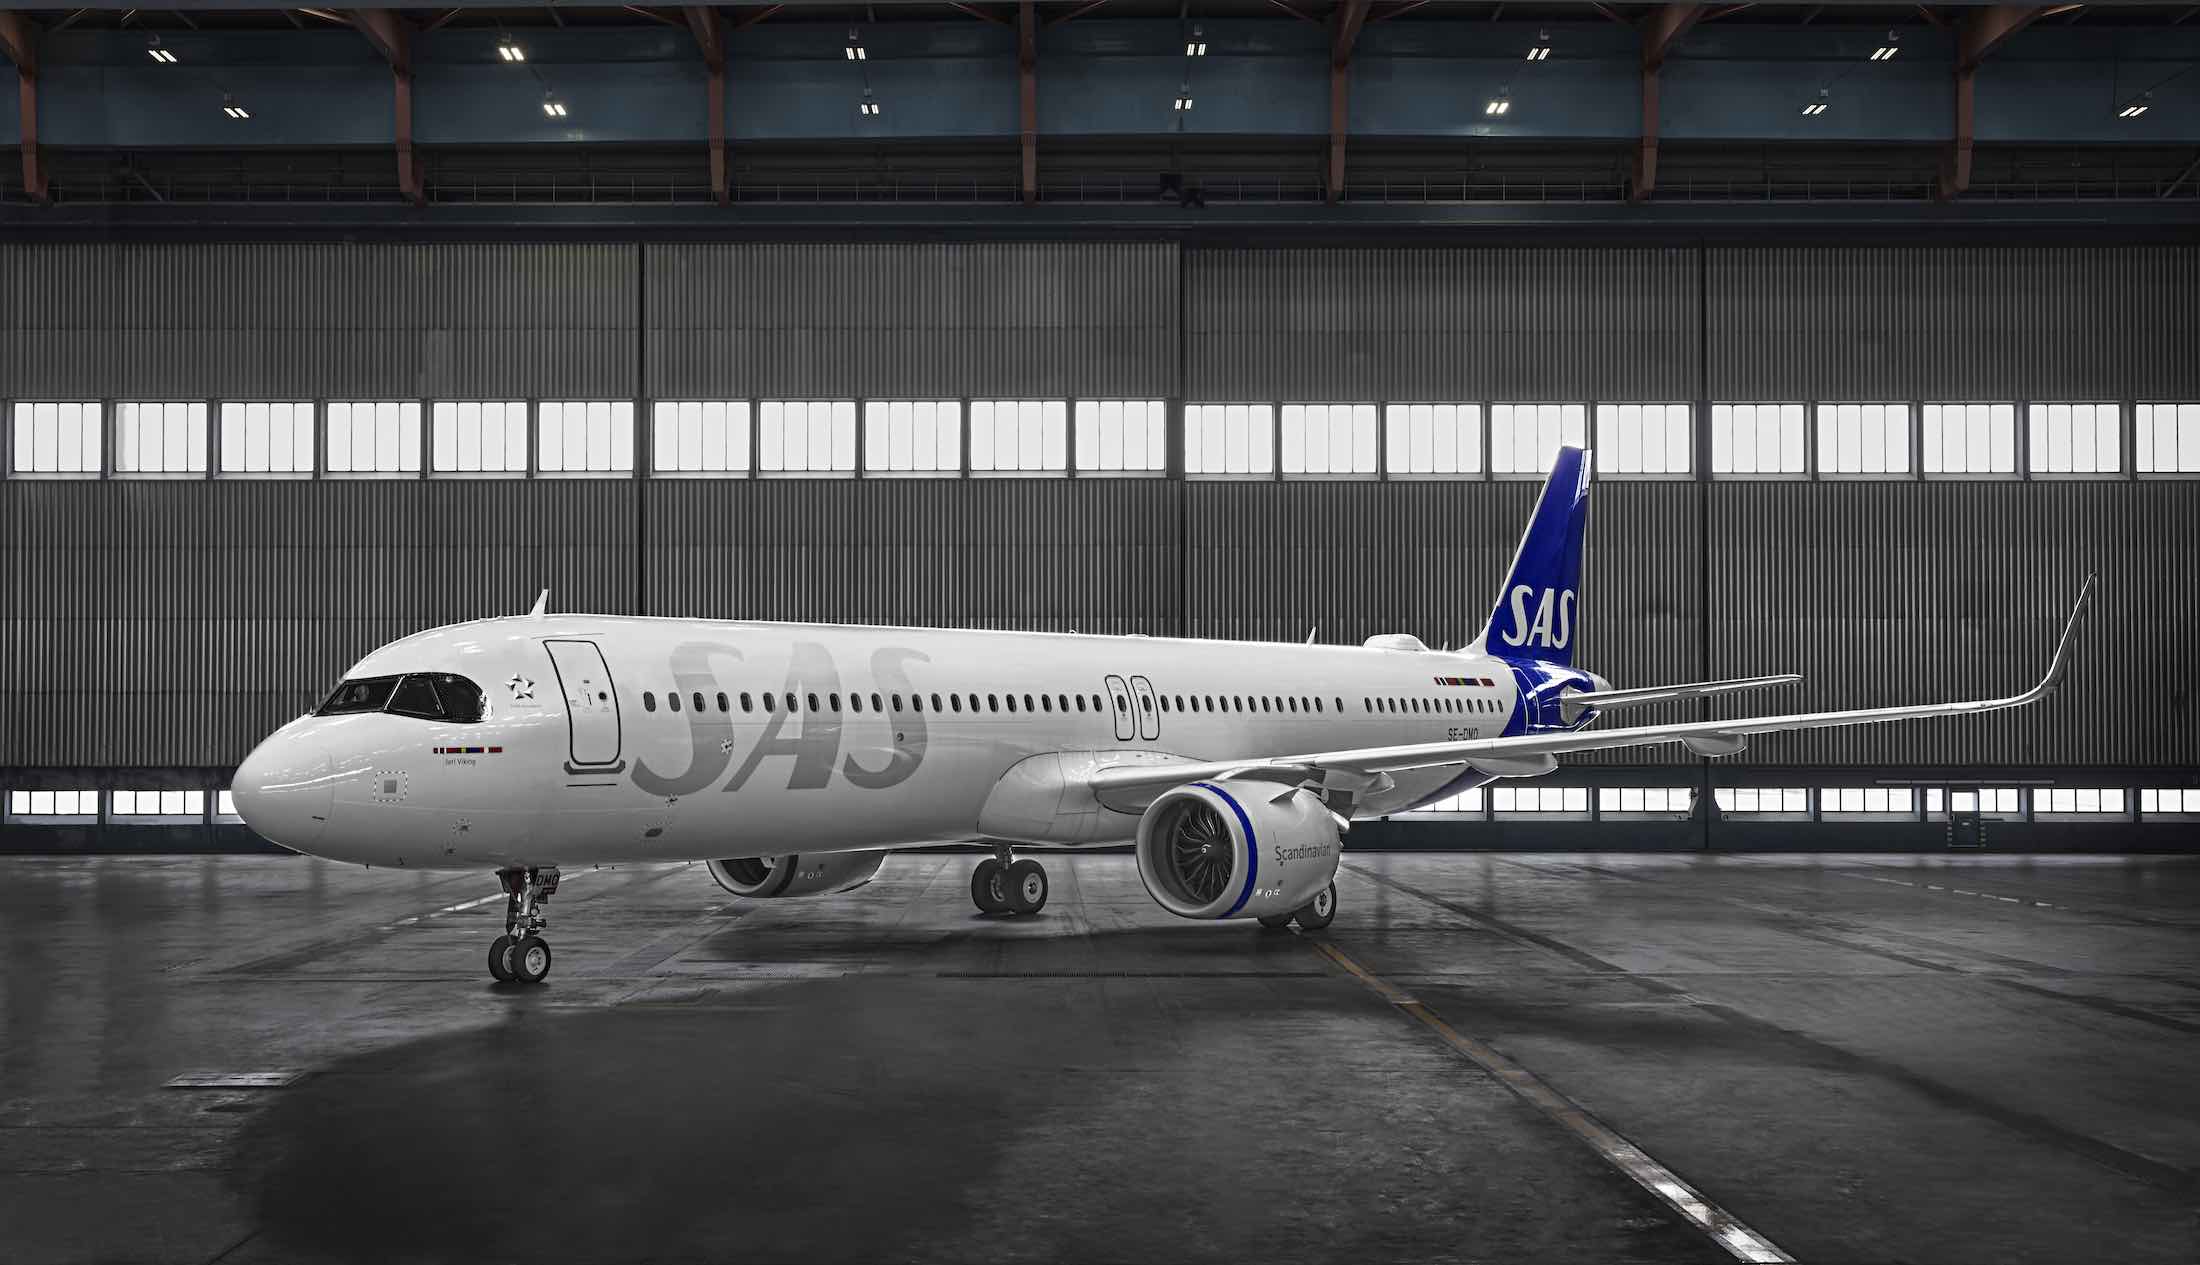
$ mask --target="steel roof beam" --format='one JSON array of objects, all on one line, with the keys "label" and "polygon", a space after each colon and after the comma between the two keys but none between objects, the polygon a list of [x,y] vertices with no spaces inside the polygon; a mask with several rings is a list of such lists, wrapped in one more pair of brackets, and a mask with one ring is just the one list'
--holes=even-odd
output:
[{"label": "steel roof beam", "polygon": [[1018,7],[1018,30],[1020,181],[1022,201],[1028,206],[1037,202],[1037,181],[1036,34],[1037,24],[1034,0],[1020,0]]},{"label": "steel roof beam", "polygon": [[1979,66],[2011,37],[2049,11],[2038,7],[2001,4],[1966,12],[1957,30],[1957,53],[1953,71],[1953,134],[1943,154],[1938,191],[1940,201],[1952,200],[1967,191],[1972,173],[1975,131],[1975,74]]},{"label": "steel roof beam", "polygon": [[720,206],[730,205],[730,182],[726,128],[726,88],[727,60],[725,31],[717,10],[706,6],[687,6],[684,11],[688,27],[694,35],[708,72],[706,97],[710,179],[714,198]]},{"label": "steel roof beam", "polygon": [[385,59],[393,73],[394,120],[393,133],[401,194],[416,207],[425,205],[424,186],[417,163],[413,140],[413,64],[411,58],[411,25],[391,9],[363,9],[350,11],[347,19]]},{"label": "steel roof beam", "polygon": [[1330,73],[1330,134],[1326,190],[1328,202],[1342,201],[1344,191],[1350,62],[1357,38],[1368,21],[1371,0],[1346,0],[1334,11]]},{"label": "steel roof beam", "polygon": [[15,66],[19,83],[20,140],[23,184],[27,197],[42,204],[49,200],[50,192],[39,149],[38,133],[39,69],[37,54],[38,29],[34,23],[14,11],[0,11],[0,52]]},{"label": "steel roof beam", "polygon": [[1645,201],[1655,192],[1660,130],[1660,71],[1672,49],[1704,15],[1704,6],[1697,3],[1670,3],[1643,19],[1639,29],[1641,37],[1640,77],[1641,122],[1628,197],[1635,202]]}]

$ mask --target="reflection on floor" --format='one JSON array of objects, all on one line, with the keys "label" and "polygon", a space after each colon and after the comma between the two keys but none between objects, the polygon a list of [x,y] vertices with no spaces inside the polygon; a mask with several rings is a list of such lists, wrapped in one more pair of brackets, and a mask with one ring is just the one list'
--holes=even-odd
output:
[{"label": "reflection on floor", "polygon": [[[909,855],[860,892],[817,901],[732,901],[696,866],[571,873],[551,909],[556,970],[539,989],[491,985],[482,959],[502,919],[489,876],[370,872],[293,858],[0,859],[0,1260],[79,1261],[1140,1260],[1728,1260],[1727,1252],[1298,933],[1174,921],[1149,904],[1127,857],[1054,858],[1051,905],[1031,920],[983,919],[967,906],[968,855]],[[2192,1199],[2200,1136],[2200,862],[2175,858],[1348,854],[1330,943],[1377,978],[1544,1080],[1798,1260],[1961,1262],[2190,1261],[2200,1252]]]}]

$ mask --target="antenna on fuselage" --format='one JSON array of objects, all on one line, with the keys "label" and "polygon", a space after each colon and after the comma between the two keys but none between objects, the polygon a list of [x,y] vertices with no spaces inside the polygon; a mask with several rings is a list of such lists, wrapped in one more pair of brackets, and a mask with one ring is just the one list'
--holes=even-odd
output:
[{"label": "antenna on fuselage", "polygon": [[550,589],[544,589],[538,595],[529,613],[530,617],[537,619],[545,618]]}]

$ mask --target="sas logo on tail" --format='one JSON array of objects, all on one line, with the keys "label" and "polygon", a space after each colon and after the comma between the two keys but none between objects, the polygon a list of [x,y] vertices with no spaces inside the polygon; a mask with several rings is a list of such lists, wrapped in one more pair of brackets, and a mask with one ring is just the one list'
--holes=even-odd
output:
[{"label": "sas logo on tail", "polygon": [[[1570,643],[1575,595],[1573,590],[1537,589],[1532,585],[1520,584],[1512,588],[1509,598],[1512,628],[1500,637],[1509,646],[1519,647],[1533,644],[1552,649],[1565,649]],[[1528,608],[1530,599],[1538,593],[1532,618]]]}]

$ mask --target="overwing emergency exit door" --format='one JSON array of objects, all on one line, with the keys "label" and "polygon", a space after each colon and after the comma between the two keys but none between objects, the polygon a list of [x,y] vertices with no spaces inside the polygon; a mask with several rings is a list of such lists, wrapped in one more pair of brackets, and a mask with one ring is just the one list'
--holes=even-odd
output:
[{"label": "overwing emergency exit door", "polygon": [[1156,696],[1149,680],[1141,674],[1130,678],[1133,689],[1137,725],[1140,738],[1147,740],[1157,740],[1159,736],[1159,715]]},{"label": "overwing emergency exit door", "polygon": [[596,643],[577,640],[547,640],[543,643],[551,658],[565,703],[569,726],[569,770],[614,771],[621,768],[622,733],[616,693],[608,667]]},{"label": "overwing emergency exit door", "polygon": [[1136,722],[1133,716],[1131,696],[1129,686],[1121,676],[1112,674],[1106,677],[1105,681],[1115,728],[1115,737],[1120,741],[1128,741],[1134,738],[1137,732]]}]

